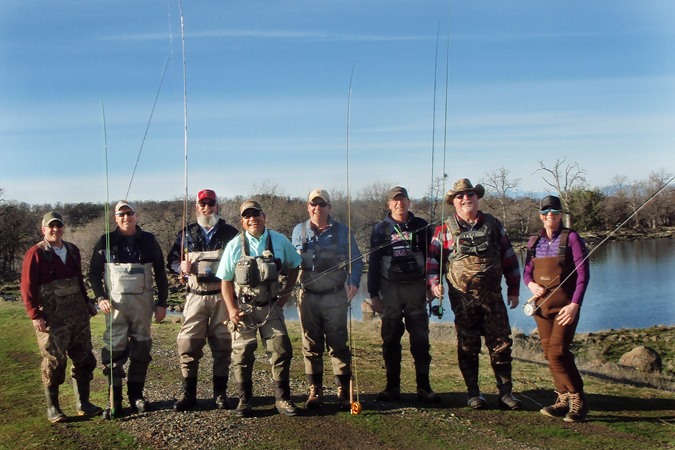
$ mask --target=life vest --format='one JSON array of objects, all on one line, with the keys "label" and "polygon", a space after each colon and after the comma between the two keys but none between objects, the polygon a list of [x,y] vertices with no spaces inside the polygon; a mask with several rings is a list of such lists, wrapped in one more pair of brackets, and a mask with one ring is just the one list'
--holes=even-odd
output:
[{"label": "life vest", "polygon": [[257,306],[263,306],[268,304],[275,299],[280,291],[279,278],[281,264],[280,260],[275,259],[271,238],[271,234],[268,234],[265,249],[262,256],[250,256],[250,247],[243,231],[240,235],[242,252],[240,259],[236,262],[234,277],[235,287],[239,299],[244,302],[253,304]]},{"label": "life vest", "polygon": [[190,269],[187,283],[189,292],[199,295],[211,295],[218,294],[221,290],[221,280],[215,275],[224,249],[215,250],[198,252],[188,252],[188,258],[191,262],[191,269]]},{"label": "life vest", "polygon": [[474,292],[483,292],[499,290],[501,285],[502,269],[501,257],[494,216],[488,214],[483,214],[483,222],[480,228],[463,232],[454,214],[445,221],[453,237],[453,247],[446,265],[446,277],[453,288],[463,293]]},{"label": "life vest", "polygon": [[338,253],[337,236],[337,227],[331,231],[330,245],[319,245],[318,240],[315,240],[311,249],[307,244],[308,241],[307,236],[306,223],[302,223],[302,232],[301,271],[299,279],[303,289],[316,294],[322,294],[331,292],[343,286],[347,279],[347,274],[344,263],[346,259],[344,255]]},{"label": "life vest", "polygon": [[[533,280],[547,289],[547,294],[535,300],[536,314],[551,319],[555,317],[562,307],[570,303],[576,284],[576,272],[573,264],[569,264],[567,260],[568,241],[570,230],[564,227],[560,234],[557,255],[548,257],[535,257],[536,246],[541,238],[540,234],[533,236],[528,240],[527,249],[533,264]],[[561,287],[561,283],[573,272],[573,273]]]},{"label": "life vest", "polygon": [[382,277],[395,283],[411,283],[423,279],[425,272],[425,265],[424,254],[422,249],[417,248],[417,244],[413,239],[413,233],[409,231],[402,231],[389,222],[388,223],[391,235],[389,249],[390,254],[383,255],[381,259],[380,269],[380,273]]}]

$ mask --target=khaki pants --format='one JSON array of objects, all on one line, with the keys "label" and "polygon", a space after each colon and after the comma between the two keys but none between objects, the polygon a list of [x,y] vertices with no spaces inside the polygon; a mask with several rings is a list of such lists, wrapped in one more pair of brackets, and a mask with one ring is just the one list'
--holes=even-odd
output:
[{"label": "khaki pants", "polygon": [[348,304],[346,291],[344,288],[328,294],[316,294],[305,291],[301,291],[298,302],[298,308],[303,335],[302,336],[305,373],[311,375],[323,373],[323,358],[324,350],[327,346],[334,375],[349,375],[351,355],[348,343],[349,339],[347,326]]}]

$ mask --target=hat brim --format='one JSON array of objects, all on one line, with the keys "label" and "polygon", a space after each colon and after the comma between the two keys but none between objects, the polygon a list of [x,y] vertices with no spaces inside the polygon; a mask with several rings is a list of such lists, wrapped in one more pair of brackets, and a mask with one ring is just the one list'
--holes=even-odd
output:
[{"label": "hat brim", "polygon": [[446,193],[445,198],[446,202],[451,204],[453,199],[456,194],[463,192],[470,191],[474,191],[479,199],[483,198],[485,191],[484,187],[480,184],[478,184],[472,188],[469,188],[461,190],[451,190]]}]

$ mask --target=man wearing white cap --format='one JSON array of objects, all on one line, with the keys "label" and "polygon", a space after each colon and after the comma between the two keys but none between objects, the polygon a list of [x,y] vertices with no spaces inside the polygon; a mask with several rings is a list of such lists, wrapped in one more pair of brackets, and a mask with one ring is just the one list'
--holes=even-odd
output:
[{"label": "man wearing white cap", "polygon": [[[123,366],[129,360],[127,389],[131,412],[145,412],[150,410],[150,405],[143,393],[148,367],[151,360],[150,352],[152,343],[150,329],[153,312],[157,323],[165,318],[168,294],[168,283],[162,251],[153,234],[142,230],[137,224],[138,213],[134,204],[125,199],[117,203],[114,211],[117,228],[107,235],[103,235],[95,246],[91,259],[89,278],[100,309],[107,315],[113,316],[106,318],[106,328],[103,338],[102,360],[104,367],[104,374],[109,377],[113,400],[104,414],[105,418],[120,417],[122,407],[122,382],[126,374]],[[158,297],[155,303],[153,291],[153,278],[156,285]]]},{"label": "man wearing white cap", "polygon": [[197,222],[190,224],[179,232],[173,245],[167,256],[167,267],[173,273],[181,276],[187,284],[187,290],[185,304],[183,311],[184,320],[177,337],[177,346],[180,362],[182,378],[182,393],[173,408],[178,411],[192,410],[196,405],[199,363],[204,354],[203,349],[208,341],[213,359],[213,399],[217,409],[231,409],[226,394],[230,368],[232,347],[231,335],[224,323],[229,315],[221,293],[221,280],[215,275],[220,258],[227,243],[238,234],[237,229],[226,223],[220,215],[216,193],[210,189],[204,189],[198,192],[195,208]]},{"label": "man wearing white cap", "polygon": [[316,189],[309,194],[307,207],[310,219],[296,225],[292,234],[292,242],[302,259],[300,278],[302,289],[298,302],[299,315],[303,333],[302,339],[306,375],[311,388],[306,404],[307,408],[320,408],[323,403],[323,360],[324,348],[328,349],[338,388],[337,395],[341,409],[350,408],[349,382],[351,377],[351,353],[348,342],[347,318],[349,303],[358,290],[363,268],[363,261],[355,240],[347,226],[333,219],[330,214],[331,210],[330,196],[324,189]]},{"label": "man wearing white cap", "polygon": [[59,405],[59,387],[65,380],[67,357],[71,358],[73,366],[71,371],[78,415],[91,416],[101,413],[101,408],[89,403],[90,383],[97,362],[92,351],[90,317],[96,314],[96,309],[89,301],[81,269],[81,259],[79,249],[73,244],[63,240],[64,222],[60,213],[52,211],[44,215],[42,222],[43,241],[30,248],[24,257],[21,278],[21,293],[27,313],[33,323],[42,357],[41,371],[47,404],[47,417],[50,422],[64,422],[66,418]]}]

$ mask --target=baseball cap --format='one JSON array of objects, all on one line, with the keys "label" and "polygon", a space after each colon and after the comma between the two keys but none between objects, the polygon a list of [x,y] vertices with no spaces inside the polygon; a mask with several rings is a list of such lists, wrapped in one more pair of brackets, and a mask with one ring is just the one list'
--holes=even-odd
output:
[{"label": "baseball cap", "polygon": [[540,209],[543,210],[548,208],[553,209],[560,210],[564,209],[562,207],[561,201],[558,197],[554,196],[545,196],[540,203]]},{"label": "baseball cap", "polygon": [[409,198],[407,191],[404,187],[398,186],[391,188],[388,192],[388,200],[392,200],[393,199],[398,195],[402,195],[406,198]]},{"label": "baseball cap", "polygon": [[310,193],[308,197],[308,201],[311,202],[316,198],[320,198],[321,199],[326,203],[330,204],[330,196],[329,196],[328,192],[322,189],[315,189]]},{"label": "baseball cap", "polygon": [[205,189],[198,192],[197,197],[197,202],[198,202],[204,199],[210,199],[216,202],[217,202],[217,197],[215,191],[214,191],[210,189]]},{"label": "baseball cap", "polygon": [[246,200],[241,204],[240,209],[240,213],[243,217],[243,213],[247,210],[250,209],[254,209],[262,212],[263,210],[259,202],[258,202],[254,200]]},{"label": "baseball cap", "polygon": [[61,214],[55,211],[51,211],[46,213],[43,217],[42,222],[42,226],[48,226],[51,222],[56,221],[61,222],[59,223],[64,224],[63,219]]},{"label": "baseball cap", "polygon": [[127,200],[121,200],[116,204],[115,209],[115,213],[118,213],[122,208],[126,207],[130,209],[132,211],[136,212],[136,208],[134,204],[131,202]]}]

